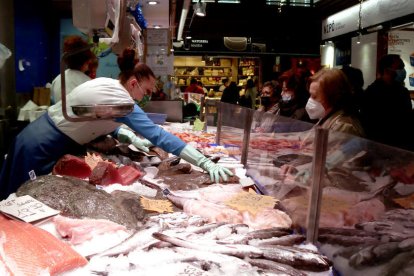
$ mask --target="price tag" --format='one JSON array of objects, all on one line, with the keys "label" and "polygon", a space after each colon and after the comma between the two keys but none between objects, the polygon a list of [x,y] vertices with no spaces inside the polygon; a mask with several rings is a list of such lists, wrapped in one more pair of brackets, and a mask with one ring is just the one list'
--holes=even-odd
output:
[{"label": "price tag", "polygon": [[157,212],[160,213],[172,213],[173,211],[172,203],[168,200],[157,200],[149,199],[145,197],[142,196],[140,200],[142,205],[144,209]]},{"label": "price tag", "polygon": [[255,193],[249,192],[241,192],[236,195],[225,202],[226,205],[240,211],[247,211],[254,215],[255,215],[262,210],[269,208],[273,208],[278,199],[273,198],[273,197],[261,195]]},{"label": "price tag", "polygon": [[0,211],[6,215],[26,222],[35,222],[55,215],[59,214],[60,211],[53,209],[39,201],[28,195],[23,196],[19,197],[13,199],[1,201],[0,204]]},{"label": "price tag", "polygon": [[240,180],[239,181],[242,186],[243,187],[245,188],[255,185],[255,183],[252,178],[248,177],[244,177],[246,178],[240,178]]}]

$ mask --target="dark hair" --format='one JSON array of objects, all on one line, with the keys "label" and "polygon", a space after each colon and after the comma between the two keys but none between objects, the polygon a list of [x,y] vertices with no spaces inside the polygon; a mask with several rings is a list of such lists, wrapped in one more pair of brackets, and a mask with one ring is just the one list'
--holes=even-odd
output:
[{"label": "dark hair", "polygon": [[273,90],[272,97],[274,98],[278,98],[282,97],[280,95],[280,90],[279,92],[275,84],[271,81],[267,81],[263,84],[262,89],[263,91],[263,88],[268,86]]},{"label": "dark hair", "polygon": [[86,48],[89,44],[80,36],[76,35],[72,35],[64,38],[63,51],[65,53],[72,53],[78,50],[85,48],[85,50],[75,54],[69,56],[65,58],[65,62],[68,68],[76,70],[81,70],[85,63],[90,60],[96,57],[91,50]]},{"label": "dark hair", "polygon": [[197,84],[197,82],[198,82],[196,78],[191,78],[190,83],[191,84]]},{"label": "dark hair", "polygon": [[348,80],[354,89],[357,88],[362,88],[364,84],[363,72],[359,69],[354,67],[348,66],[350,65],[344,65],[341,70],[344,72],[348,79]]},{"label": "dark hair", "polygon": [[401,69],[404,68],[404,64],[399,54],[387,54],[380,59],[378,65],[378,71],[382,76],[386,68],[391,68],[394,63],[399,62],[400,64],[399,68],[397,69]]},{"label": "dark hair", "polygon": [[249,89],[247,88],[251,88],[255,87],[255,85],[253,79],[248,79],[246,83],[246,88]]},{"label": "dark hair", "polygon": [[131,48],[127,48],[123,51],[122,55],[117,58],[118,65],[121,71],[119,75],[119,80],[123,85],[127,82],[129,78],[133,76],[139,81],[143,79],[148,78],[147,79],[151,77],[156,78],[155,75],[150,67],[143,63],[139,63],[139,59],[135,57],[135,50]]}]

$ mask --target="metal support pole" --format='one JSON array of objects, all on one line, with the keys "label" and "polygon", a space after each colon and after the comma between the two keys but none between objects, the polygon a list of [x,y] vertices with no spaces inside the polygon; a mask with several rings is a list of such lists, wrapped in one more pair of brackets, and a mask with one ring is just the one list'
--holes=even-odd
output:
[{"label": "metal support pole", "polygon": [[246,111],[245,118],[243,141],[242,146],[243,144],[242,150],[241,163],[246,167],[248,155],[250,137],[252,121],[253,119],[253,110],[245,108],[242,108],[242,110]]},{"label": "metal support pole", "polygon": [[217,122],[216,139],[216,144],[219,145],[220,145],[221,134],[222,120],[222,104],[224,104],[220,102],[216,102],[217,113],[218,115]]},{"label": "metal support pole", "polygon": [[322,198],[322,181],[325,169],[326,155],[327,152],[328,136],[329,131],[321,127],[317,127],[315,130],[315,134],[314,153],[312,165],[312,178],[311,187],[308,208],[306,241],[309,243],[315,244],[317,240],[318,236],[318,232],[320,213]]}]

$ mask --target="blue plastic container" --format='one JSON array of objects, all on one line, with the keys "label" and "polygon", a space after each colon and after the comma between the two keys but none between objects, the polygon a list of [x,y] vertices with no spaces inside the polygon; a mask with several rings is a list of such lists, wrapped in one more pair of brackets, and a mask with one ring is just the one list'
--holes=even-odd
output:
[{"label": "blue plastic container", "polygon": [[165,123],[167,116],[167,114],[157,113],[146,113],[149,118],[150,119],[156,124],[158,124],[163,125]]}]

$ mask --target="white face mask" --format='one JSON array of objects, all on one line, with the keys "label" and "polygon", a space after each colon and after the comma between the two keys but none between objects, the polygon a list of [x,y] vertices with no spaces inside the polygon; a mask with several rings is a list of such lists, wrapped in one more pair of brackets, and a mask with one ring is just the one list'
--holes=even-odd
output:
[{"label": "white face mask", "polygon": [[305,108],[311,120],[312,119],[322,119],[325,114],[325,110],[321,103],[317,101],[312,98],[309,98]]}]

